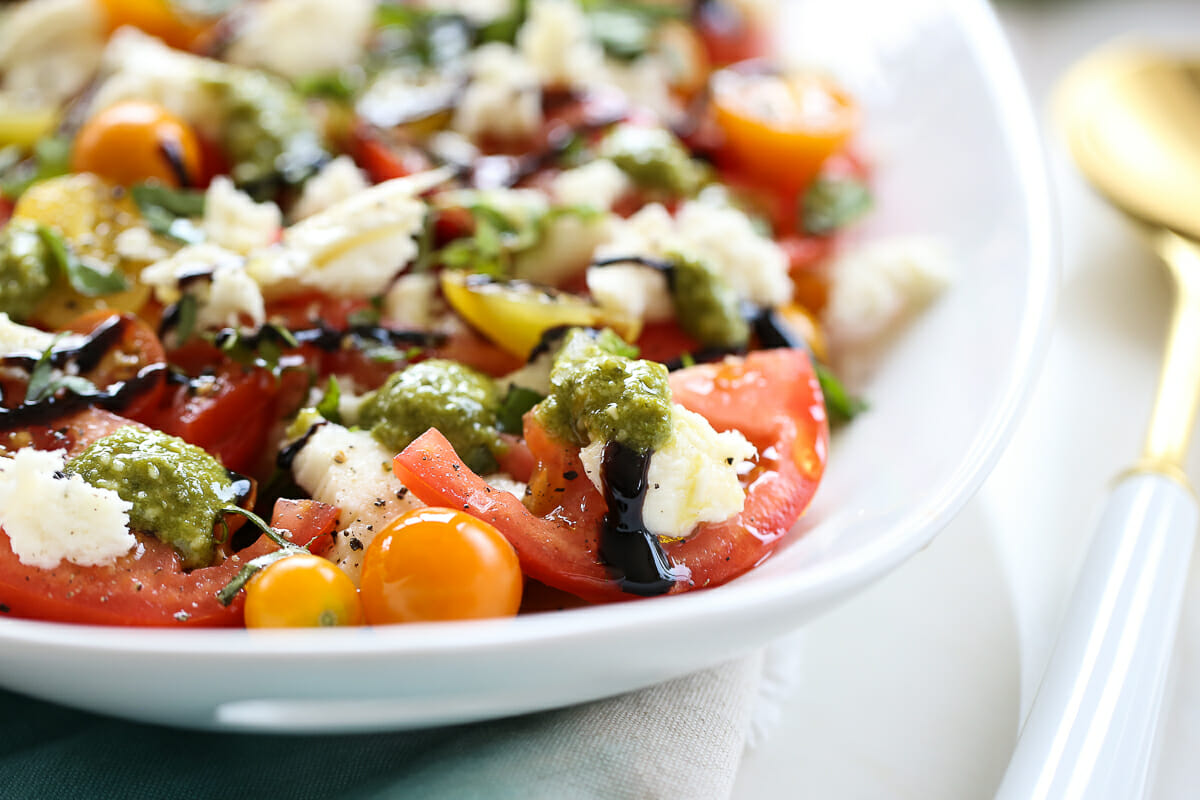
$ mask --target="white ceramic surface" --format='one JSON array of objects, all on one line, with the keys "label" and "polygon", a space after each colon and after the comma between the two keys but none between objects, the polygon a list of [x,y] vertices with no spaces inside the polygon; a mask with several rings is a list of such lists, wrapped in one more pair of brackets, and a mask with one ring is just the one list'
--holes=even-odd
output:
[{"label": "white ceramic surface", "polygon": [[179,725],[274,730],[366,730],[438,724],[552,707],[610,695],[721,662],[804,622],[890,570],[927,543],[976,489],[999,454],[1030,383],[1047,328],[1055,278],[1047,198],[1035,128],[1002,37],[983,2],[912,2],[900,8],[865,1],[792,7],[796,47],[838,67],[868,104],[870,140],[879,156],[878,212],[862,236],[930,232],[947,240],[960,270],[952,290],[892,346],[863,388],[873,405],[835,444],[831,468],[814,507],[776,557],[727,587],[675,597],[501,621],[316,632],[145,631],[98,629],[0,619],[0,685],[96,711]]}]

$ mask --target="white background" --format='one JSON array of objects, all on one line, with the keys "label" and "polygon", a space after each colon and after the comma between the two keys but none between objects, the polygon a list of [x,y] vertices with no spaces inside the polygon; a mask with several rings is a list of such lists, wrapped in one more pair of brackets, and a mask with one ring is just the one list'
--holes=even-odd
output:
[{"label": "white background", "polygon": [[[1001,777],[1021,718],[1033,696],[1096,515],[1112,477],[1137,456],[1156,378],[1169,299],[1165,276],[1124,223],[1082,185],[1057,141],[1049,114],[1053,86],[1066,67],[1090,48],[1119,36],[1200,49],[1200,3],[1195,0],[1027,0],[998,7],[1044,127],[1064,251],[1062,285],[1052,344],[1030,406],[1004,458],[982,491],[928,549],[864,594],[805,629],[787,650],[800,658],[777,662],[777,681],[790,692],[766,738],[749,749],[733,795],[740,800],[771,797],[956,800],[991,797]],[[1200,576],[1194,576],[1182,627],[1154,797],[1158,800],[1194,797],[1200,769],[1194,755],[1200,743]],[[1200,458],[1194,453],[1188,472],[1200,477]]]}]

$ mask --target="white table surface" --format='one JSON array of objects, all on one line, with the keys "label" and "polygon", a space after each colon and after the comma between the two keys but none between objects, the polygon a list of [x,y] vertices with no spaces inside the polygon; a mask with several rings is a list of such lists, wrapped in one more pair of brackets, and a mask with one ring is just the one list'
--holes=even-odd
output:
[{"label": "white table surface", "polygon": [[[1047,659],[1080,560],[1110,479],[1138,454],[1155,383],[1169,298],[1164,274],[1117,215],[1091,194],[1074,172],[1054,135],[1047,113],[1054,84],[1065,68],[1092,47],[1119,35],[1200,48],[1200,3],[1195,0],[1029,0],[1000,4],[999,10],[1047,133],[1048,157],[1061,225],[1063,273],[1055,331],[1037,388],[1013,442],[982,491],[928,549],[850,603],[817,621],[798,635],[799,664],[784,665],[794,686],[771,733],[747,752],[733,796],[739,800],[774,797],[951,800],[991,797]],[[1194,757],[1200,735],[1200,577],[1194,574],[1182,625],[1154,796],[1158,800],[1195,797],[1200,771]],[[1189,474],[1200,477],[1200,450],[1193,448]]]}]

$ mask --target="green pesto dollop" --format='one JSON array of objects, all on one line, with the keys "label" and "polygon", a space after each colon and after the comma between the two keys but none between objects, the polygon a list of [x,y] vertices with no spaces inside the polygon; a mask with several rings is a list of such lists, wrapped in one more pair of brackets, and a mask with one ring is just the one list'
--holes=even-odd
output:
[{"label": "green pesto dollop", "polygon": [[0,311],[17,320],[28,317],[53,284],[50,256],[35,223],[15,218],[0,233]]},{"label": "green pesto dollop", "polygon": [[77,474],[93,486],[114,491],[124,500],[132,504],[130,519],[132,528],[151,533],[175,548],[182,557],[184,567],[188,569],[212,565],[216,554],[215,526],[224,510],[235,501],[235,490],[228,472],[215,458],[200,448],[159,431],[127,426],[99,439],[67,463],[65,470],[68,474]]},{"label": "green pesto dollop", "polygon": [[260,199],[274,195],[279,183],[294,185],[306,180],[327,157],[319,134],[306,110],[302,100],[286,82],[256,71],[228,68],[212,84],[219,97],[226,116],[222,132],[222,144],[233,165],[230,174],[235,183]]},{"label": "green pesto dollop", "polygon": [[708,171],[702,163],[691,158],[687,150],[677,137],[667,129],[624,124],[616,126],[601,142],[598,155],[609,159],[643,189],[658,190],[674,195],[690,196],[696,194],[708,180]]},{"label": "green pesto dollop", "polygon": [[584,445],[592,441],[617,441],[641,453],[662,445],[670,436],[672,400],[666,367],[660,363],[629,358],[627,345],[611,331],[597,332],[585,329],[572,329],[565,337],[552,366],[550,376],[551,394],[534,409],[541,423],[561,438]]},{"label": "green pesto dollop", "polygon": [[673,260],[675,265],[671,286],[672,300],[677,320],[684,331],[706,346],[735,348],[745,346],[749,340],[750,328],[742,313],[740,299],[728,282],[706,262],[700,259],[676,255]]},{"label": "green pesto dollop", "polygon": [[487,376],[456,362],[439,359],[430,359],[412,365],[389,377],[385,384],[365,401],[360,409],[359,423],[384,445],[399,452],[431,427],[442,433],[469,468],[482,474],[497,469],[494,454],[499,445],[496,416],[499,400],[494,382]]}]

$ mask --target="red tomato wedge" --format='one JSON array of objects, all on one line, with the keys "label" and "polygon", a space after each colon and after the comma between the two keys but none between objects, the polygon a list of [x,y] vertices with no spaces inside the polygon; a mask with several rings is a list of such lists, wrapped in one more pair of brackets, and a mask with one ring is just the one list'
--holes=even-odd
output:
[{"label": "red tomato wedge", "polygon": [[[0,614],[51,621],[102,625],[215,627],[242,625],[243,599],[240,594],[228,608],[220,605],[215,596],[248,561],[277,548],[265,535],[248,548],[214,566],[185,572],[174,548],[150,535],[139,535],[135,549],[109,566],[84,567],[65,562],[50,570],[23,565],[12,550],[7,536],[0,535]],[[280,501],[276,506],[271,525],[289,531],[296,544],[307,544],[321,536],[326,540],[336,524],[337,508],[312,501]],[[52,431],[63,439],[44,436],[40,440],[75,452],[124,425],[137,424],[107,412],[90,409],[56,425]]]},{"label": "red tomato wedge", "polygon": [[[675,401],[705,416],[718,431],[738,429],[759,449],[758,466],[744,479],[747,495],[743,512],[723,522],[702,524],[685,540],[665,543],[663,548],[674,564],[688,568],[691,580],[678,582],[672,592],[719,585],[747,571],[768,555],[808,505],[823,473],[829,437],[822,396],[808,354],[798,350],[770,350],[678,371],[670,376]],[[556,441],[527,416],[526,441],[539,466],[530,481],[529,508],[513,495],[495,490],[466,468],[442,435],[431,429],[395,458],[394,471],[416,497],[429,504],[463,509],[493,524],[512,542],[527,576],[590,601],[628,600],[598,556],[601,520],[606,510],[604,500],[584,474],[576,447]]]}]

